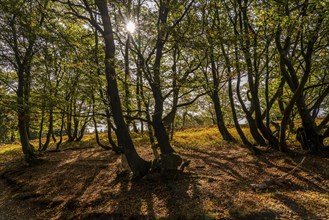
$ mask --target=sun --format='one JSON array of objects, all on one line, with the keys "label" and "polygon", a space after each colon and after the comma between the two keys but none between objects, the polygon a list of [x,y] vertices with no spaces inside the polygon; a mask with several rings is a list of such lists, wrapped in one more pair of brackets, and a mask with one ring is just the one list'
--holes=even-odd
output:
[{"label": "sun", "polygon": [[126,29],[129,33],[133,34],[135,31],[136,27],[133,21],[128,21],[126,25]]}]

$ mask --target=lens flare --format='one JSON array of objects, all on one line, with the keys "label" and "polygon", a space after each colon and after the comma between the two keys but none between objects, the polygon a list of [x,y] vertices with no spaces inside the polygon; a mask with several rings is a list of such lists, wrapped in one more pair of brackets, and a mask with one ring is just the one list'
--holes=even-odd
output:
[{"label": "lens flare", "polygon": [[131,32],[131,34],[135,32],[136,27],[134,23],[135,22],[129,21],[126,25],[126,29],[130,34]]}]

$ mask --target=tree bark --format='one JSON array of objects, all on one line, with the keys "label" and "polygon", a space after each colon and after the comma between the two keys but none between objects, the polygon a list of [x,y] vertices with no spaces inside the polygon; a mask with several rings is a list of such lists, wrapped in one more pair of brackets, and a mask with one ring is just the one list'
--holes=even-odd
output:
[{"label": "tree bark", "polygon": [[248,109],[247,109],[241,96],[240,87],[240,80],[241,82],[240,72],[237,79],[237,86],[236,84],[237,90],[238,91],[236,91],[238,99],[246,116],[246,119],[248,123],[250,132],[253,138],[256,142],[258,144],[262,146],[266,146],[266,143],[264,139],[260,133],[259,132],[256,123]]},{"label": "tree bark", "polygon": [[51,136],[53,132],[53,108],[52,106],[50,107],[49,118],[48,131],[46,136],[46,140],[42,147],[41,151],[46,151],[49,145],[51,138]]},{"label": "tree bark", "polygon": [[165,42],[166,33],[165,26],[167,22],[167,19],[169,11],[169,5],[167,5],[168,2],[161,2],[159,10],[159,16],[158,33],[156,45],[156,53],[155,60],[153,66],[153,78],[150,82],[155,103],[154,110],[152,117],[152,123],[154,130],[155,136],[157,140],[162,154],[171,154],[175,152],[171,145],[169,138],[162,120],[164,99],[162,95],[161,86],[160,73],[160,69],[161,61],[163,54],[163,50]]},{"label": "tree bark", "polygon": [[56,150],[59,150],[59,148],[62,143],[63,137],[63,135],[62,132],[63,134],[64,122],[65,115],[64,111],[61,115],[61,125],[59,134],[59,136],[60,134],[59,141],[56,145]]},{"label": "tree bark", "polygon": [[[251,44],[250,39],[247,37],[241,44],[246,62],[249,87],[252,96],[251,103],[253,108],[255,112],[255,120],[257,127],[261,132],[264,137],[268,140],[270,146],[277,148],[279,147],[279,142],[275,136],[272,133],[269,127],[266,127],[263,122],[258,93],[259,77],[259,73],[256,65],[253,65],[251,58],[252,56],[250,52]],[[241,27],[243,27],[243,31],[248,37],[249,33],[254,31],[250,29],[247,13],[247,8],[244,4],[243,7],[240,1],[240,6],[242,10],[242,17],[240,21],[242,22]],[[257,36],[254,36],[254,41],[255,41],[254,45],[257,45]],[[256,48],[253,49],[256,51]],[[256,57],[253,58],[256,59]]]},{"label": "tree bark", "polygon": [[26,163],[33,164],[36,160],[37,159],[32,146],[29,142],[28,132],[27,130],[28,126],[27,126],[29,118],[28,111],[28,107],[26,101],[25,103],[26,98],[25,96],[26,92],[24,90],[28,89],[24,86],[26,85],[25,81],[26,76],[24,72],[25,71],[21,69],[17,71],[18,79],[17,99],[18,109],[18,129],[19,131],[21,144],[25,159]]},{"label": "tree bark", "polygon": [[44,101],[43,101],[41,109],[41,119],[39,129],[39,133],[38,137],[39,141],[39,150],[41,150],[43,145],[42,142],[42,138],[43,128],[45,113],[45,105]]},{"label": "tree bark", "polygon": [[[278,27],[275,37],[276,43],[280,57],[280,69],[283,76],[287,82],[291,90],[294,94],[290,101],[289,105],[286,109],[282,125],[286,126],[286,122],[289,116],[294,104],[296,103],[298,110],[300,116],[302,120],[302,125],[306,134],[306,136],[310,142],[310,151],[318,151],[323,145],[321,135],[319,135],[317,127],[311,115],[309,110],[306,105],[305,100],[303,93],[305,85],[307,82],[311,73],[312,61],[312,57],[314,50],[314,46],[318,38],[318,33],[323,21],[323,14],[319,13],[315,27],[309,38],[305,44],[301,44],[301,51],[304,61],[303,74],[301,80],[299,81],[297,76],[297,72],[288,54],[290,48],[291,42],[291,37],[289,36],[286,37],[283,45],[281,44],[282,34],[282,27]],[[284,151],[287,146],[285,140],[285,127],[281,126],[280,139],[281,144]],[[303,41],[304,39],[300,39]]]},{"label": "tree bark", "polygon": [[95,97],[93,93],[92,95],[92,116],[95,132],[96,143],[102,148],[106,150],[110,150],[112,148],[101,143],[99,136],[97,122],[95,115]]},{"label": "tree bark", "polygon": [[140,177],[146,175],[150,167],[150,164],[144,160],[138,155],[136,151],[127,127],[123,117],[120,98],[116,78],[116,72],[114,67],[115,63],[115,54],[114,33],[113,33],[111,21],[106,0],[95,0],[97,7],[100,11],[101,17],[103,24],[104,30],[102,33],[104,39],[105,45],[105,70],[107,82],[107,89],[110,100],[110,105],[112,112],[117,131],[116,133],[120,145],[122,145],[124,153],[127,159],[129,165],[134,175]]}]

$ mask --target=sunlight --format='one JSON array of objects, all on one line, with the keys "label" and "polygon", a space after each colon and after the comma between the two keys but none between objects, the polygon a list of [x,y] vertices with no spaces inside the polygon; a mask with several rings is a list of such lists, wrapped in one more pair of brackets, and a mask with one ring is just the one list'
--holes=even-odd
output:
[{"label": "sunlight", "polygon": [[133,34],[135,31],[136,27],[133,21],[128,21],[128,23],[126,25],[126,30],[131,34]]}]

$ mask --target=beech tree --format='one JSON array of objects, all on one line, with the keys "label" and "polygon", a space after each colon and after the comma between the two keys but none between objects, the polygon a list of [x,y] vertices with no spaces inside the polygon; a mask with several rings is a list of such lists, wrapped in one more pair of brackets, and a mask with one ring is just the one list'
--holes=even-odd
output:
[{"label": "beech tree", "polygon": [[48,7],[48,1],[35,2],[21,1],[2,1],[0,5],[1,15],[1,28],[2,58],[6,60],[6,68],[15,71],[17,75],[17,88],[16,90],[17,98],[18,128],[23,151],[25,156],[25,160],[29,163],[33,163],[38,160],[34,151],[34,147],[29,143],[30,135],[30,102],[31,80],[31,69],[33,62],[33,58],[38,50],[37,47],[40,31],[45,19],[45,13],[43,13]]},{"label": "beech tree", "polygon": [[[328,4],[324,1],[297,1],[293,2],[233,0],[210,1],[186,0],[182,1],[170,0],[132,0],[118,1],[96,0],[63,0],[47,1],[5,0],[0,2],[0,105],[1,141],[10,141],[19,136],[26,161],[31,164],[37,161],[35,147],[45,151],[55,143],[58,150],[63,141],[63,134],[67,135],[70,142],[82,140],[84,133],[93,126],[97,144],[103,148],[123,153],[135,176],[143,176],[148,172],[151,163],[138,155],[130,132],[147,132],[155,159],[162,169],[177,169],[183,159],[175,153],[173,144],[175,127],[214,123],[225,141],[241,143],[257,154],[257,146],[266,146],[285,151],[289,150],[288,140],[296,135],[304,150],[317,151],[323,149],[323,140],[329,135],[328,124],[329,120],[328,45]],[[107,141],[101,140],[99,132],[99,127],[107,127]],[[30,141],[33,137],[39,139],[39,146],[32,146]],[[14,116],[15,111],[17,120],[7,124]],[[232,123],[237,133],[230,127]],[[132,29],[127,30],[128,23]]]}]

